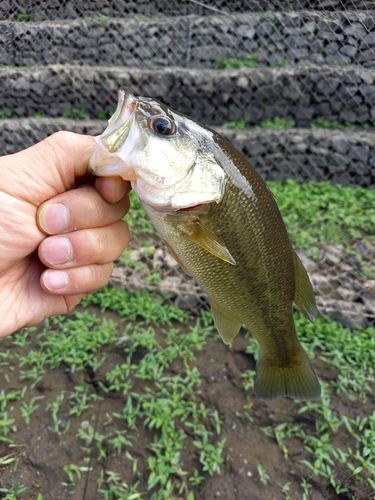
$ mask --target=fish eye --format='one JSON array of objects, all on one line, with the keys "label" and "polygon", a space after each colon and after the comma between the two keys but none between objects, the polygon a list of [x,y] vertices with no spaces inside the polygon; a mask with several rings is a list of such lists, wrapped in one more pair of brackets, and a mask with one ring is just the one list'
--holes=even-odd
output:
[{"label": "fish eye", "polygon": [[151,117],[149,120],[150,125],[152,129],[156,134],[161,135],[169,136],[174,134],[176,132],[176,128],[174,124],[169,118],[162,116],[158,116],[154,117]]}]

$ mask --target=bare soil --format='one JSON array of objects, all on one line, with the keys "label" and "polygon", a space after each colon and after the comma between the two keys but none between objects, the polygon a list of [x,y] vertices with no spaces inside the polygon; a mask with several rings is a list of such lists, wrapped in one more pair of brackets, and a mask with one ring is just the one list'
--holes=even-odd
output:
[{"label": "bare soil", "polygon": [[[311,460],[299,439],[288,441],[289,459],[285,460],[282,451],[275,440],[264,434],[264,428],[286,422],[302,425],[306,431],[314,432],[315,424],[313,416],[308,413],[297,414],[301,404],[286,398],[268,403],[257,400],[251,389],[246,393],[242,388],[241,374],[246,370],[255,368],[254,358],[244,352],[249,340],[240,335],[234,340],[232,349],[225,346],[216,335],[209,338],[203,351],[197,353],[195,364],[202,375],[202,383],[197,393],[198,399],[217,412],[224,423],[220,439],[226,438],[225,459],[220,474],[209,475],[201,485],[191,488],[196,500],[281,500],[287,497],[280,491],[283,485],[290,483],[289,495],[291,499],[328,500],[349,500],[354,496],[359,499],[372,498],[369,486],[361,482],[354,482],[348,470],[339,464],[334,465],[336,480],[349,489],[347,493],[335,494],[327,479],[315,475],[300,461]],[[84,472],[74,487],[61,485],[68,480],[62,466],[71,463],[86,466],[83,440],[77,438],[78,429],[84,420],[92,419],[96,422],[98,433],[107,434],[112,427],[104,424],[113,412],[121,413],[128,396],[101,393],[103,401],[94,403],[90,413],[85,413],[83,418],[72,418],[69,431],[60,435],[54,432],[51,412],[45,410],[46,404],[55,400],[62,390],[68,395],[83,379],[93,393],[100,391],[98,381],[104,381],[104,373],[125,360],[122,348],[112,345],[103,349],[107,354],[105,362],[95,374],[91,371],[72,373],[68,366],[50,371],[34,389],[29,389],[29,397],[44,395],[43,405],[32,415],[30,425],[26,425],[18,410],[11,406],[7,416],[16,420],[11,427],[11,437],[16,441],[19,460],[18,469],[14,471],[13,464],[0,468],[0,488],[6,488],[16,481],[28,487],[28,491],[16,497],[22,500],[34,500],[40,492],[44,499],[57,500],[68,498],[75,500],[98,500],[103,497],[97,492],[97,480],[102,469],[117,472],[129,484],[133,484],[135,479],[124,453],[117,453],[109,447],[107,458],[98,462],[95,449],[91,457],[91,473]],[[140,425],[135,431],[131,431],[136,440],[131,449],[132,456],[138,459],[138,470],[147,477],[147,460],[151,453],[148,448],[156,431],[150,431]],[[363,417],[372,413],[375,407],[375,396],[369,397],[365,405],[351,401],[344,395],[332,395],[332,407],[338,414]],[[192,444],[193,437],[189,435],[182,453],[181,464],[190,474],[192,466],[199,469],[198,450]],[[313,364],[322,381],[333,381],[338,374],[318,359]],[[19,379],[18,366],[9,366],[10,388],[21,389],[24,384]],[[341,427],[334,444],[338,448],[347,449],[352,439]],[[16,347],[7,339],[2,347],[24,355],[32,346]],[[269,476],[266,484],[262,484],[257,469],[258,463],[263,466]],[[177,373],[184,368],[176,360],[169,368],[168,373]],[[301,483],[304,478],[311,486],[307,497],[303,497]],[[145,482],[138,490],[144,492],[143,499],[151,498]],[[248,411],[252,421],[244,417],[244,406],[250,402],[253,406]],[[0,440],[0,457],[6,455],[8,449]],[[66,400],[60,410],[68,412],[69,408]],[[119,319],[114,313],[105,313],[107,317]],[[140,390],[148,381],[138,380]]]}]

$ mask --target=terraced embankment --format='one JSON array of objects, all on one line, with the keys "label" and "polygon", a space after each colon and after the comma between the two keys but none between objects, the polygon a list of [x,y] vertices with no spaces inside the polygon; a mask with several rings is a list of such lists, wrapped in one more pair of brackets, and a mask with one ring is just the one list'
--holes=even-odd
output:
[{"label": "terraced embankment", "polygon": [[[304,130],[247,132],[230,136],[266,178],[282,179],[290,176],[369,186],[375,182],[374,136],[372,130],[375,119],[374,56],[375,38],[374,4],[370,2],[347,2],[347,7],[354,6],[357,10],[337,10],[335,2],[308,3],[314,10],[306,10],[307,2],[285,2],[285,12],[270,11],[273,2],[256,2],[247,9],[238,1],[229,17],[227,3],[218,1],[212,6],[222,10],[223,16],[186,1],[177,6],[154,3],[122,4],[106,2],[98,13],[90,2],[82,6],[67,1],[57,9],[54,3],[45,2],[42,10],[37,4],[29,11],[16,9],[12,15],[28,22],[1,21],[0,50],[0,117],[16,118],[46,116],[47,122],[34,122],[35,137],[43,137],[49,129],[49,119],[66,115],[96,118],[109,115],[115,108],[117,87],[126,86],[136,93],[162,99],[171,106],[209,125],[219,127],[225,123],[246,120],[247,126],[255,126],[278,117],[298,128],[308,128],[311,124],[327,126],[332,123],[343,129],[330,140],[331,133],[321,134]],[[29,140],[22,142],[24,122],[15,121],[11,127],[14,141],[4,132],[0,146],[2,152],[12,152],[31,144]],[[364,134],[346,135],[345,128],[367,128]],[[68,126],[66,122],[57,121],[51,130]],[[98,123],[92,123],[87,130],[98,130]],[[9,127],[9,123],[0,123],[4,131]],[[287,12],[300,5],[302,9]]]},{"label": "terraced embankment", "polygon": [[[354,132],[303,129],[275,130],[249,129],[240,131],[231,129],[216,128],[217,130],[247,156],[254,167],[266,179],[283,181],[289,178],[297,178],[303,181],[313,180],[325,180],[344,185],[358,185],[364,187],[371,187],[375,181],[375,142],[374,135],[368,131]],[[30,146],[59,130],[69,130],[83,134],[98,135],[103,131],[105,124],[102,120],[70,120],[59,118],[19,118],[0,121],[0,150],[4,153],[12,153]]]}]

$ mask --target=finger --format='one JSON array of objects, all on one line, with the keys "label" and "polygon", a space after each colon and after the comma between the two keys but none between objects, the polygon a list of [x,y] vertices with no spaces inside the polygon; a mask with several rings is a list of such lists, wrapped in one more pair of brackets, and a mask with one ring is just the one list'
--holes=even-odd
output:
[{"label": "finger", "polygon": [[95,264],[87,266],[78,267],[65,270],[59,270],[49,269],[43,272],[40,279],[41,287],[47,292],[58,295],[74,295],[92,293],[107,284],[113,270],[113,262],[101,265]]},{"label": "finger", "polygon": [[103,264],[112,262],[121,256],[130,240],[130,234],[126,223],[122,221],[118,221],[106,227],[78,231],[69,233],[65,235],[52,236],[43,240],[39,246],[38,253],[41,262],[50,268],[60,269],[64,269],[83,266],[93,264]]},{"label": "finger", "polygon": [[116,203],[112,204],[106,202],[93,186],[84,186],[82,188],[71,190],[56,196],[52,199],[42,204],[38,209],[36,218],[39,228],[46,234],[55,234],[64,233],[81,229],[85,229],[105,226],[121,219],[127,212],[129,208],[129,199],[126,194],[121,200]]},{"label": "finger", "polygon": [[95,180],[95,187],[104,199],[109,203],[115,203],[117,202],[130,192],[131,188],[129,181],[125,181],[120,177],[97,177]]}]

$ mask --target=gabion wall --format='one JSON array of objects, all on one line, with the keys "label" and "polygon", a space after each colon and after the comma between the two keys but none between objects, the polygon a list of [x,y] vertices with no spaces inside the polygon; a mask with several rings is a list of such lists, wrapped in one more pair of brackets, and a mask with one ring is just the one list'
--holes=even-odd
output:
[{"label": "gabion wall", "polygon": [[[326,180],[335,184],[355,185],[373,189],[375,185],[375,2],[364,0],[248,0],[183,1],[171,0],[110,1],[48,0],[0,1],[0,154],[8,154],[29,146],[61,128],[98,135],[115,108],[117,87],[126,86],[137,94],[158,98],[182,112],[218,129],[245,154],[265,179],[283,181],[292,178],[302,182]],[[372,244],[353,240],[351,249],[371,272],[366,275],[357,272],[347,249],[330,243],[315,260],[301,253],[317,292],[321,312],[330,317],[336,317],[349,326],[374,324],[375,300],[375,257]],[[141,254],[141,238],[134,241],[133,258],[144,262],[146,271],[141,277],[123,265],[117,266],[113,281],[132,288],[159,289],[167,298],[192,309],[206,303],[201,291],[169,262],[164,248],[156,241],[153,260]],[[146,279],[157,263],[164,273],[162,282],[152,288]],[[267,129],[266,124],[278,121],[283,126]]]}]

